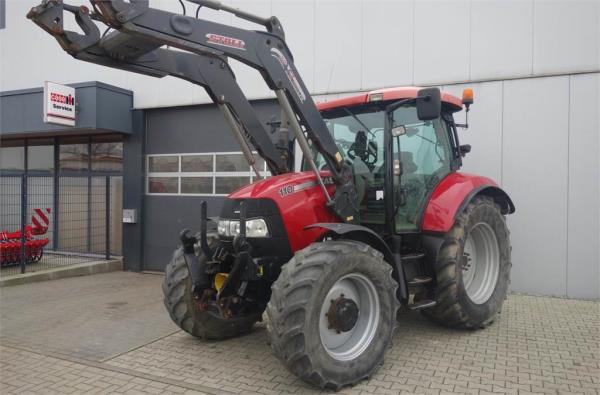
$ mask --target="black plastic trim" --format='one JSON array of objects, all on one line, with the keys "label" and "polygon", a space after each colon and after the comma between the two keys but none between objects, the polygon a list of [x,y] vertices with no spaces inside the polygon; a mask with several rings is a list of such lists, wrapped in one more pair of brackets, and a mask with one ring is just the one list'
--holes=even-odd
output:
[{"label": "black plastic trim", "polygon": [[473,189],[465,198],[456,211],[454,218],[461,214],[475,196],[480,195],[489,196],[493,198],[496,203],[500,206],[502,215],[512,214],[516,211],[514,203],[507,193],[499,187],[493,186],[485,185]]}]

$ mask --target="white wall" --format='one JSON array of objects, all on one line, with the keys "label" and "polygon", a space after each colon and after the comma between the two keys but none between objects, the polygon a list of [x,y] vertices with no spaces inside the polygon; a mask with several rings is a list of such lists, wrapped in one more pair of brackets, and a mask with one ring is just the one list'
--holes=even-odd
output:
[{"label": "white wall", "polygon": [[[596,0],[432,1],[348,0],[225,0],[222,2],[262,15],[277,15],[281,20],[298,67],[309,89],[315,94],[347,92],[393,86],[445,84],[479,80],[492,80],[553,74],[567,74],[600,70],[600,2]],[[45,79],[65,83],[96,79],[135,91],[134,104],[136,108],[192,104],[209,101],[203,89],[170,77],[160,80],[74,61],[60,49],[51,37],[25,18],[25,13],[39,0],[6,0],[6,28],[0,31],[0,91],[40,86]],[[250,98],[262,98],[271,95],[257,72],[236,63],[234,67],[240,84]],[[200,14],[208,19],[253,29],[260,27],[233,17],[229,14],[203,9]],[[177,0],[151,0],[152,6],[179,13],[181,8]],[[188,14],[195,12],[195,6],[187,1]],[[87,4],[87,0],[71,0],[71,4]],[[76,28],[73,21],[66,26]]]},{"label": "white wall", "polygon": [[[362,90],[403,85],[440,85],[459,94],[465,83],[474,88],[476,101],[469,116],[471,128],[460,133],[464,143],[470,143],[474,148],[464,161],[464,171],[479,173],[498,180],[513,197],[518,212],[509,218],[513,247],[513,290],[538,294],[600,298],[600,193],[600,140],[600,0],[579,1],[523,0],[508,1],[274,0],[224,0],[229,4],[263,15],[277,15],[283,24],[298,67],[309,89],[322,100]],[[202,89],[172,78],[158,80],[75,61],[62,51],[50,36],[23,17],[35,0],[7,0],[6,29],[0,30],[0,91],[40,86],[45,79],[63,83],[98,80],[134,91],[135,106],[139,108],[191,104],[209,101]],[[235,63],[234,67],[240,84],[250,98],[266,97],[270,94],[256,72]],[[249,28],[254,27],[227,14],[204,10],[200,13],[210,19]],[[175,0],[150,0],[153,6],[178,12],[181,5]],[[192,3],[187,3],[189,12],[196,11]],[[76,4],[84,4],[85,0],[72,0]]]},{"label": "white wall", "polygon": [[[537,294],[592,298],[600,298],[600,211],[600,161],[600,72],[578,75],[534,78],[443,86],[446,90],[459,94],[465,86],[473,87],[475,94],[475,102],[469,115],[470,129],[460,132],[461,142],[471,144],[473,150],[464,160],[463,171],[485,175],[497,180],[511,196],[516,206],[516,213],[508,218],[513,249],[512,290]],[[460,113],[456,120],[464,122],[464,113]]]}]

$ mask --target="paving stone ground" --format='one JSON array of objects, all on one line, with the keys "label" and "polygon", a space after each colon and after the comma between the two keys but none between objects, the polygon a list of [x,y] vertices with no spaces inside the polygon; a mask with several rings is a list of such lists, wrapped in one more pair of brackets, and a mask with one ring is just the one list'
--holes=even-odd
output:
[{"label": "paving stone ground", "polygon": [[[497,393],[520,394],[534,393],[555,394],[600,394],[600,302],[517,295],[510,295],[501,315],[491,327],[478,331],[459,331],[442,328],[429,322],[416,313],[404,313],[399,318],[399,328],[383,365],[371,379],[342,390],[341,394],[458,393],[476,394]],[[1,334],[0,339],[0,393],[132,393],[285,394],[289,393],[306,394],[321,392],[306,385],[287,372],[271,354],[266,338],[264,324],[259,324],[250,335],[222,342],[207,342],[196,339],[179,330],[103,359],[78,355],[67,348],[39,347],[34,343]]]}]

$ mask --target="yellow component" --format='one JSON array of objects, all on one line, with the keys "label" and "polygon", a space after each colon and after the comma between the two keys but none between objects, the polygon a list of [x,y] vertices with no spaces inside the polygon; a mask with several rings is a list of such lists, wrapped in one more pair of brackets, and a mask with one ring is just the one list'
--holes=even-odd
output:
[{"label": "yellow component", "polygon": [[342,162],[343,158],[341,154],[338,152],[336,152],[335,156],[337,161],[339,162],[337,163]]},{"label": "yellow component", "polygon": [[347,222],[349,222],[353,220],[355,218],[352,216],[348,216],[346,219]]},{"label": "yellow component", "polygon": [[262,277],[264,273],[264,271],[263,266],[259,266],[258,269],[258,275]]},{"label": "yellow component", "polygon": [[214,287],[219,293],[223,285],[228,277],[228,273],[216,273],[214,279]]}]

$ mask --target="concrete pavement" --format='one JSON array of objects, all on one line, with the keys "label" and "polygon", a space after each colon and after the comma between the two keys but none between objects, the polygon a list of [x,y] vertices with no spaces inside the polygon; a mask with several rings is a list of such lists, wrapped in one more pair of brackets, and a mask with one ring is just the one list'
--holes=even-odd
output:
[{"label": "concrete pavement", "polygon": [[[0,289],[0,393],[207,393],[211,394],[238,393],[280,394],[287,393],[319,393],[286,371],[272,355],[266,341],[265,325],[260,323],[250,335],[221,342],[204,342],[176,329],[162,306],[159,275],[117,272]],[[417,313],[406,313],[399,317],[400,327],[382,368],[369,380],[343,390],[344,394],[459,393],[483,394],[488,393],[524,394],[529,393],[564,394],[569,393],[600,394],[600,303],[596,302],[516,295],[510,295],[499,320],[487,329],[475,332],[450,330],[431,324]]]}]

